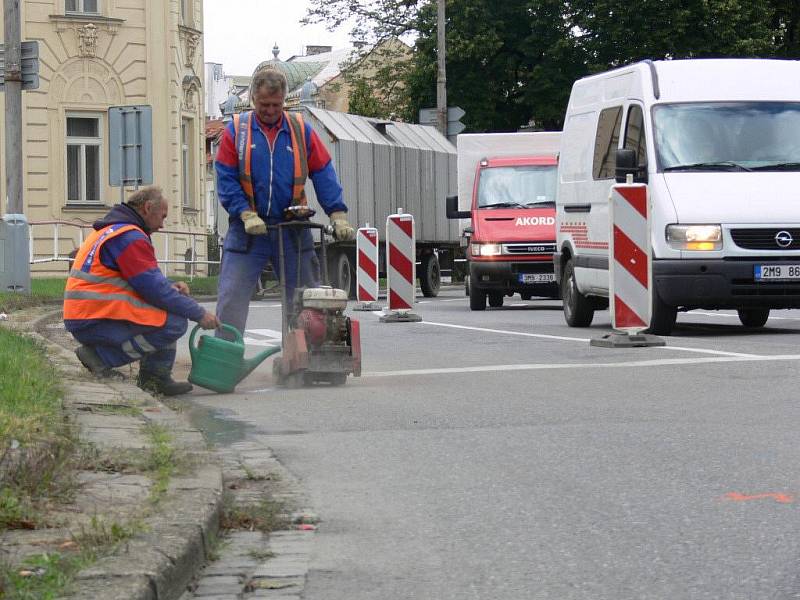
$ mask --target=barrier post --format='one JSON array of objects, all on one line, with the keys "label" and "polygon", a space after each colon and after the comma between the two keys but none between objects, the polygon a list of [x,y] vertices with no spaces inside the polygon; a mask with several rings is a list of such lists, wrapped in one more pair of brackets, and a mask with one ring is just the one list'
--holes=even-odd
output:
[{"label": "barrier post", "polygon": [[412,214],[403,214],[402,209],[398,209],[398,213],[388,216],[386,226],[387,288],[388,307],[385,314],[379,318],[381,322],[418,322],[422,320],[420,316],[412,312],[416,293],[416,260],[414,219]]},{"label": "barrier post", "polygon": [[648,190],[646,184],[633,184],[630,179],[627,183],[612,185],[609,198],[609,307],[615,332],[590,341],[590,345],[604,347],[631,347],[662,346],[666,343],[661,337],[641,333],[649,327],[652,314],[652,274],[651,223]]},{"label": "barrier post", "polygon": [[361,311],[374,311],[383,308],[378,304],[379,292],[379,249],[378,230],[366,223],[365,227],[358,228],[356,236],[356,250],[357,258],[356,279],[357,301],[352,310]]}]

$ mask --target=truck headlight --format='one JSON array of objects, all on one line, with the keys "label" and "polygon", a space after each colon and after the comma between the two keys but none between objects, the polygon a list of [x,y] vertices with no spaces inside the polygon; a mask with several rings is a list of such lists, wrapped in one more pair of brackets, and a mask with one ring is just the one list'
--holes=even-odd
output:
[{"label": "truck headlight", "polygon": [[500,244],[488,244],[472,243],[470,247],[471,254],[474,256],[496,256],[502,254],[502,248]]},{"label": "truck headlight", "polygon": [[667,226],[666,233],[666,237],[669,244],[673,249],[693,251],[718,251],[722,249],[722,234],[720,225],[683,225],[673,224]]}]

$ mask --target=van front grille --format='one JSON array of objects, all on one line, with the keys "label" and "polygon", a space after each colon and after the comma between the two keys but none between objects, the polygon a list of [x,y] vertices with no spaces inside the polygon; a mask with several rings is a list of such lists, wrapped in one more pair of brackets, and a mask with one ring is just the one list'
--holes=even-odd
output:
[{"label": "van front grille", "polygon": [[762,250],[795,250],[800,249],[800,228],[744,228],[731,230],[731,236],[735,244],[741,248],[745,249]]}]

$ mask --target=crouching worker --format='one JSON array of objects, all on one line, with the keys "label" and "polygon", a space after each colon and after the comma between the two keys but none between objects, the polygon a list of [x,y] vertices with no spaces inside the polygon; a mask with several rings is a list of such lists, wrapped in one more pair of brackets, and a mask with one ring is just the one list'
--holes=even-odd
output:
[{"label": "crouching worker", "polygon": [[101,377],[123,376],[112,368],[141,360],[137,384],[140,388],[168,396],[186,393],[192,389],[191,383],[174,381],[171,375],[176,353],[176,341],[186,332],[189,320],[197,322],[206,330],[221,326],[219,320],[189,296],[189,288],[184,282],[172,283],[159,270],[150,236],[161,228],[168,213],[168,203],[159,187],[146,187],[134,193],[127,202],[113,207],[108,214],[93,225],[95,231],[86,239],[77,252],[65,289],[64,310],[65,327],[82,345],[75,351],[82,364],[94,374]]}]

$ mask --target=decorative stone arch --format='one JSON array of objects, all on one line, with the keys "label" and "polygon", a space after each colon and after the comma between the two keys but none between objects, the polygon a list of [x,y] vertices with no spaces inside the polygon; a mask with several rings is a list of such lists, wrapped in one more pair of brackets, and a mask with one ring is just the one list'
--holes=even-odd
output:
[{"label": "decorative stone arch", "polygon": [[98,59],[74,58],[63,63],[52,77],[48,97],[48,109],[57,109],[64,105],[77,106],[107,107],[121,104],[125,97],[123,84],[118,74],[108,65],[103,61]]},{"label": "decorative stone arch", "polygon": [[[54,73],[50,81],[47,97],[48,128],[50,133],[49,140],[49,155],[51,178],[51,188],[48,199],[55,215],[65,206],[67,173],[66,158],[66,114],[72,111],[83,111],[99,114],[107,114],[108,107],[124,104],[126,98],[121,78],[109,65],[100,59],[75,57],[62,63]],[[107,171],[101,179],[101,198],[108,203],[111,199],[111,189],[107,183]],[[103,134],[103,153],[101,160],[102,169],[106,169],[108,152],[107,123],[105,123]]]}]

